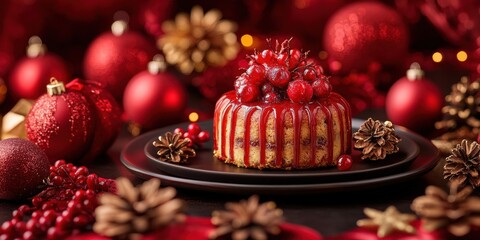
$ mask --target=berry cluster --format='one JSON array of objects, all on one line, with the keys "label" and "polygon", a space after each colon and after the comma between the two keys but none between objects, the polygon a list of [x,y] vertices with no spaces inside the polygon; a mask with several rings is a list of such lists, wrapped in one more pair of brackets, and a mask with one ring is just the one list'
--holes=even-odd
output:
[{"label": "berry cluster", "polygon": [[50,176],[45,180],[46,188],[41,192],[32,198],[32,206],[24,205],[13,211],[11,220],[5,221],[0,228],[0,239],[4,240],[13,239],[64,239],[71,234],[75,234],[90,227],[95,219],[93,215],[94,211],[98,204],[97,199],[97,194],[101,192],[114,191],[114,180],[100,178],[95,174],[90,174],[87,168],[83,166],[77,167],[70,163],[67,164],[64,160],[58,160],[54,165],[50,167]]},{"label": "berry cluster", "polygon": [[328,97],[331,91],[332,87],[328,79],[324,74],[322,68],[312,59],[307,59],[307,53],[301,51],[297,49],[290,49],[289,44],[290,40],[286,40],[280,44],[277,41],[275,50],[269,49],[257,52],[250,56],[249,68],[237,78],[235,82],[235,89],[237,98],[243,103],[246,103],[261,100],[267,103],[276,103],[284,99],[289,99],[295,103],[307,103],[314,99],[320,99]]},{"label": "berry cluster", "polygon": [[204,143],[210,140],[210,135],[208,131],[204,130],[202,130],[200,126],[196,123],[190,123],[187,128],[187,131],[181,128],[177,128],[174,130],[174,134],[177,133],[181,133],[184,138],[189,138],[191,141],[189,145],[189,147],[194,147],[201,148],[203,144]]}]

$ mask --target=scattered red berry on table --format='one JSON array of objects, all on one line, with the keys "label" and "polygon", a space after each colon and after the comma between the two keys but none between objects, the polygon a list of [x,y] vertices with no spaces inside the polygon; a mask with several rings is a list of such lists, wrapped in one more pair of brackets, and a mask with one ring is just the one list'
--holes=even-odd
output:
[{"label": "scattered red berry on table", "polygon": [[337,164],[337,168],[342,171],[350,170],[352,166],[353,162],[351,155],[344,154],[339,156]]},{"label": "scattered red berry on table", "polygon": [[181,128],[176,128],[173,133],[181,133],[183,138],[188,138],[191,140],[190,145],[190,147],[194,147],[201,148],[203,144],[204,143],[210,140],[210,135],[208,131],[204,130],[202,130],[198,123],[197,123],[193,122],[195,123],[190,123],[187,127],[187,131]]}]

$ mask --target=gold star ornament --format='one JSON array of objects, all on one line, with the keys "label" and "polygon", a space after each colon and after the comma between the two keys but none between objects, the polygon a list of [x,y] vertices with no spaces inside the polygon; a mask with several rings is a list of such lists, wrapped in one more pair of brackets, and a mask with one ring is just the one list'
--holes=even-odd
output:
[{"label": "gold star ornament", "polygon": [[235,32],[237,28],[236,24],[231,21],[221,19],[222,15],[220,11],[213,9],[206,12],[199,6],[194,6],[191,11],[190,16],[185,13],[178,14],[173,21],[167,21],[163,23],[162,28],[165,34],[158,39],[157,43],[158,47],[162,50],[168,63],[176,66],[181,73],[186,74],[190,74],[193,72],[203,72],[207,67],[212,66],[216,67],[223,66],[229,61],[236,57],[239,50],[239,46]]},{"label": "gold star ornament", "polygon": [[364,212],[370,219],[361,219],[357,221],[357,226],[362,227],[378,227],[377,234],[378,237],[384,237],[388,235],[394,231],[400,231],[410,233],[415,233],[416,231],[414,227],[410,225],[410,222],[416,219],[416,216],[412,214],[406,214],[400,213],[394,206],[390,206],[383,212],[375,209],[369,208],[365,208]]}]

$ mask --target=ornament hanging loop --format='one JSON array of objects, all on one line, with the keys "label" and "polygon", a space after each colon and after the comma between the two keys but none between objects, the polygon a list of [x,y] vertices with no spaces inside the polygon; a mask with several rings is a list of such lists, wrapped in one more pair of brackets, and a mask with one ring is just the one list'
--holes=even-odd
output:
[{"label": "ornament hanging loop", "polygon": [[151,74],[157,74],[160,72],[164,72],[166,69],[166,65],[165,60],[163,56],[159,54],[158,54],[153,57],[153,60],[148,63],[148,72]]},{"label": "ornament hanging loop", "polygon": [[63,83],[63,82],[57,80],[57,79],[53,77],[50,79],[50,83],[46,86],[48,95],[51,96],[56,95],[60,95],[66,91],[65,87]]},{"label": "ornament hanging loop", "polygon": [[416,62],[414,62],[410,65],[410,69],[407,70],[406,75],[407,79],[413,81],[421,79],[424,77],[424,72],[421,68],[420,64]]},{"label": "ornament hanging loop", "polygon": [[26,53],[28,57],[33,58],[43,55],[46,53],[46,47],[43,43],[40,37],[36,36],[33,36],[29,38],[28,44],[29,44],[27,48]]}]

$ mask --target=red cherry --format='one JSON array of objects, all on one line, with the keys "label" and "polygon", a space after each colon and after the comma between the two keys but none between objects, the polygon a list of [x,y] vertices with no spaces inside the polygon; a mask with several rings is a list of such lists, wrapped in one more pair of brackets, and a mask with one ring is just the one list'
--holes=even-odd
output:
[{"label": "red cherry", "polygon": [[260,64],[268,64],[272,63],[272,60],[274,56],[274,54],[272,50],[267,50],[269,49],[265,50],[264,50],[260,53],[256,55],[256,62]]},{"label": "red cherry", "polygon": [[337,164],[337,168],[342,171],[345,171],[351,169],[353,162],[351,155],[344,154],[339,156]]},{"label": "red cherry", "polygon": [[317,74],[315,70],[311,68],[306,68],[303,72],[303,79],[307,81],[311,81],[315,80],[315,79],[317,76]]},{"label": "red cherry", "polygon": [[290,73],[286,67],[278,66],[277,66],[270,68],[267,72],[267,78],[272,85],[279,88],[283,88],[287,87],[290,80]]},{"label": "red cherry", "polygon": [[206,142],[209,141],[210,137],[210,135],[208,131],[201,131],[198,135],[198,141],[202,142]]},{"label": "red cherry", "polygon": [[258,87],[252,84],[248,84],[241,86],[237,91],[237,97],[242,103],[246,103],[256,101],[260,95],[260,91]]},{"label": "red cherry", "polygon": [[249,82],[256,85],[260,85],[264,83],[266,81],[265,76],[265,68],[261,65],[256,64],[251,66],[247,69],[246,73],[249,77]]},{"label": "red cherry", "polygon": [[314,68],[318,76],[323,75],[324,73],[324,72],[323,68],[319,65],[315,65]]},{"label": "red cherry", "polygon": [[315,96],[320,98],[324,98],[328,97],[332,89],[332,87],[329,81],[320,79],[317,78],[312,84],[313,91]]},{"label": "red cherry", "polygon": [[288,53],[284,53],[286,52],[278,54],[276,58],[278,65],[287,66],[288,57]]},{"label": "red cherry", "polygon": [[200,126],[196,123],[190,123],[187,128],[188,133],[190,133],[192,135],[198,135],[201,130]]},{"label": "red cherry", "polygon": [[288,96],[292,102],[297,103],[308,103],[312,98],[313,94],[313,90],[309,83],[303,80],[296,80],[289,83],[287,91]]},{"label": "red cherry", "polygon": [[271,86],[271,84],[267,82],[268,83],[266,83],[263,85],[261,91],[262,89],[262,92],[264,95],[270,92],[274,92],[274,88],[272,84]]}]

